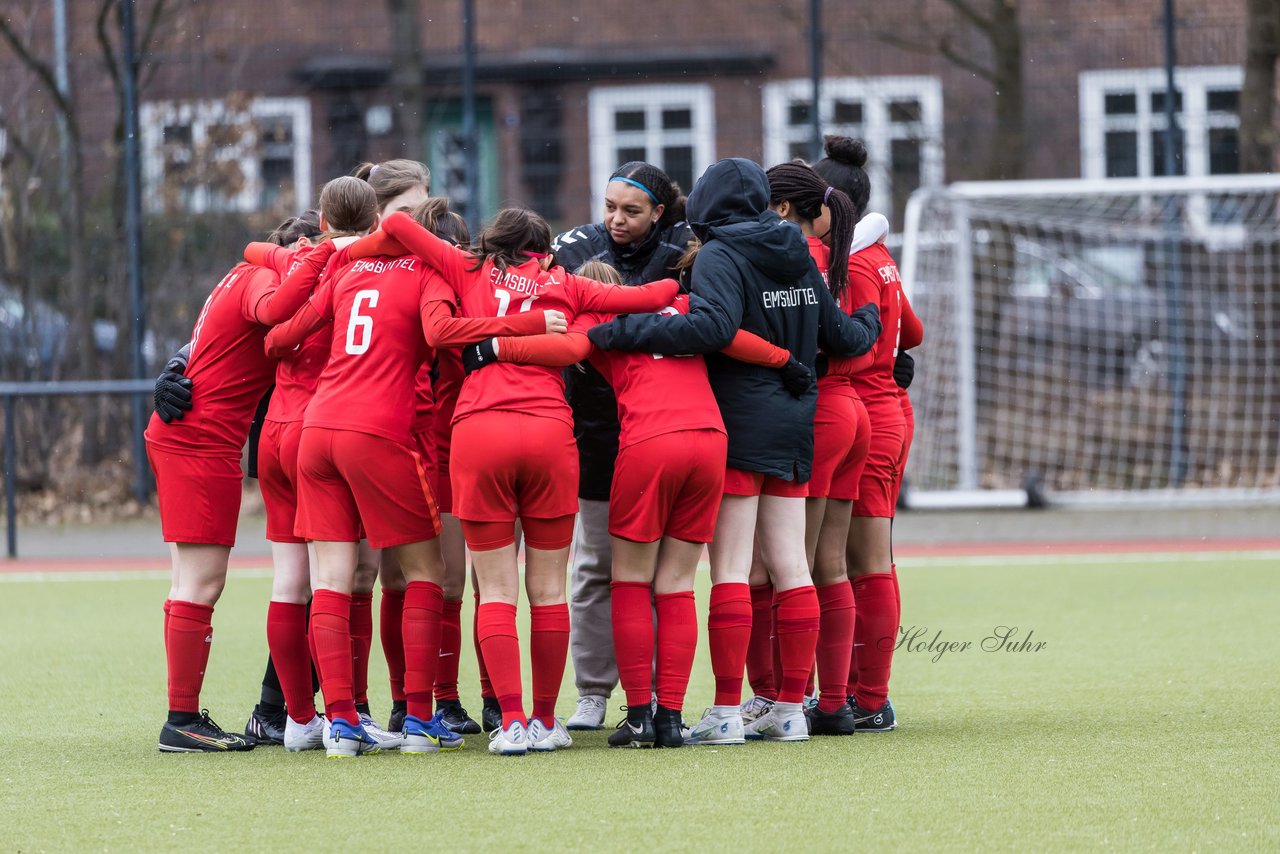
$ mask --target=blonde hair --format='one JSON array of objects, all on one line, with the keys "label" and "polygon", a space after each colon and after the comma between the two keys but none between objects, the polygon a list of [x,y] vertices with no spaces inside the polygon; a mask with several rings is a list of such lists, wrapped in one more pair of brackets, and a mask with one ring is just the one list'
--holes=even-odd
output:
[{"label": "blonde hair", "polygon": [[353,173],[353,177],[369,183],[376,195],[379,210],[396,197],[418,186],[429,192],[430,188],[430,172],[427,166],[418,161],[400,158],[376,164],[367,162],[359,165]]},{"label": "blonde hair", "polygon": [[575,273],[580,276],[598,281],[607,284],[620,285],[624,284],[622,277],[618,270],[606,262],[598,260],[589,260],[578,267]]}]

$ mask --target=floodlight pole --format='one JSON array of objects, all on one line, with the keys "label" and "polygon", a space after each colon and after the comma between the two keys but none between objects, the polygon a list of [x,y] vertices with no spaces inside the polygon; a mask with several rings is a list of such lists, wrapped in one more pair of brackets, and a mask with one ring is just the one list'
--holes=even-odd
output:
[{"label": "floodlight pole", "polygon": [[463,58],[462,79],[463,101],[463,130],[465,165],[465,180],[468,202],[466,210],[466,220],[472,235],[478,234],[480,222],[479,206],[480,200],[479,187],[480,183],[478,141],[476,123],[476,100],[475,89],[476,67],[475,22],[474,0],[463,0],[462,8],[463,20]]},{"label": "floodlight pole", "polygon": [[811,162],[815,162],[823,156],[823,141],[821,123],[822,42],[821,22],[822,0],[810,0],[809,7],[810,28],[809,32],[811,99],[810,121],[811,125]]},{"label": "floodlight pole", "polygon": [[[143,302],[142,266],[143,261],[140,157],[138,131],[137,62],[134,31],[134,0],[120,0],[120,18],[122,33],[122,85],[124,120],[124,162],[126,193],[125,223],[130,291],[131,319],[131,365],[134,378],[143,379],[146,371],[143,349],[145,321]],[[135,395],[131,400],[131,413],[135,478],[135,497],[141,502],[146,502],[150,490],[143,433],[145,428],[144,401]]]},{"label": "floodlight pole", "polygon": [[[1170,369],[1169,376],[1171,400],[1169,480],[1172,487],[1183,487],[1188,473],[1187,420],[1187,380],[1185,358],[1181,271],[1179,263],[1180,223],[1181,212],[1170,198],[1166,203],[1166,234],[1165,259],[1169,277],[1166,302],[1170,343]],[[1166,85],[1164,109],[1166,127],[1163,142],[1164,175],[1172,177],[1176,174],[1177,148],[1175,144],[1178,133],[1175,80],[1176,52],[1174,0],[1164,0],[1165,71]]]}]

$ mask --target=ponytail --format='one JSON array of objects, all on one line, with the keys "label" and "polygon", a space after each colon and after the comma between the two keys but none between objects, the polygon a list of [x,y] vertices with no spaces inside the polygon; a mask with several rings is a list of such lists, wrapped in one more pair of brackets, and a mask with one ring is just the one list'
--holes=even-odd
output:
[{"label": "ponytail", "polygon": [[858,217],[853,203],[845,193],[827,183],[811,167],[799,162],[778,164],[767,171],[771,195],[770,203],[774,205],[787,200],[795,209],[798,217],[808,223],[820,217],[823,204],[828,207],[831,217],[831,227],[828,240],[831,256],[827,277],[828,287],[834,297],[840,297],[848,283],[848,265],[847,261]]}]

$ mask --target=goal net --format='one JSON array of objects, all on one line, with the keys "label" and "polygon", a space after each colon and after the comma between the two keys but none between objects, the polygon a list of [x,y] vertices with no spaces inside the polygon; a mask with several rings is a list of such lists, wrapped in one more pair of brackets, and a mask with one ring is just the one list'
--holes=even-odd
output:
[{"label": "goal net", "polygon": [[964,183],[916,193],[908,206],[902,252],[903,277],[914,307],[925,324],[926,341],[916,354],[917,375],[911,391],[918,426],[907,470],[908,495],[978,497],[1039,483],[1054,502],[1225,500],[1280,502],[1280,176],[1225,176],[1212,178]]}]

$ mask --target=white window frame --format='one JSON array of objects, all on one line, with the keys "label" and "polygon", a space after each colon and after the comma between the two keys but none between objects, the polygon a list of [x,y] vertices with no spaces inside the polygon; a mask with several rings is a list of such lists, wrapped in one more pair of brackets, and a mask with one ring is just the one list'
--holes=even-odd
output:
[{"label": "white window frame", "polygon": [[[819,120],[824,133],[849,134],[864,141],[868,151],[867,169],[872,187],[869,209],[893,218],[890,161],[891,144],[894,139],[915,138],[921,141],[920,186],[938,186],[944,181],[943,98],[941,80],[934,76],[824,77],[820,92]],[[764,148],[766,167],[789,161],[791,144],[810,141],[811,127],[789,125],[789,108],[793,101],[811,102],[812,82],[804,78],[770,83],[763,87]],[[914,127],[889,121],[888,102],[909,98],[917,100],[921,108],[921,120]],[[862,103],[864,121],[859,125],[839,125],[834,120],[834,102],[838,100],[856,100]]]},{"label": "white window frame", "polygon": [[[151,212],[163,212],[165,208],[164,189],[165,152],[163,134],[166,126],[187,125],[191,127],[193,149],[204,144],[210,127],[231,120],[255,120],[284,117],[291,120],[293,140],[293,188],[296,208],[300,210],[310,205],[312,193],[311,159],[312,149],[310,103],[305,97],[256,97],[240,113],[221,100],[147,102],[141,105],[140,124],[146,208]],[[238,150],[226,155],[238,160],[245,180],[241,192],[230,198],[218,198],[205,187],[197,186],[183,208],[186,212],[201,213],[215,209],[245,212],[258,211],[263,188],[256,126],[252,126],[241,138]]]},{"label": "white window frame", "polygon": [[[1166,90],[1166,77],[1163,68],[1085,71],[1079,75],[1081,170],[1083,178],[1106,179],[1106,132],[1118,130],[1131,130],[1137,133],[1138,177],[1153,177],[1156,158],[1163,155],[1152,150],[1152,133],[1165,130],[1165,115],[1151,111],[1151,95]],[[1175,89],[1182,94],[1182,108],[1177,117],[1184,141],[1183,161],[1185,174],[1190,177],[1209,176],[1208,130],[1216,128],[1238,127],[1238,120],[1208,111],[1207,94],[1210,89],[1243,88],[1243,69],[1237,66],[1174,68]],[[1109,116],[1105,113],[1105,99],[1108,94],[1135,94],[1136,114]]]},{"label": "white window frame", "polygon": [[[693,176],[695,180],[715,161],[715,133],[714,92],[709,84],[656,84],[643,86],[597,87],[590,90],[588,100],[593,209],[598,212],[603,210],[604,197],[610,176],[621,164],[615,161],[618,147],[645,147],[646,161],[662,167],[661,149],[667,144],[689,144],[693,150]],[[645,130],[617,132],[613,119],[620,109],[643,109],[646,114]],[[690,130],[670,131],[661,129],[661,112],[671,108],[691,110],[691,126]],[[686,194],[692,187],[681,187]]]}]

